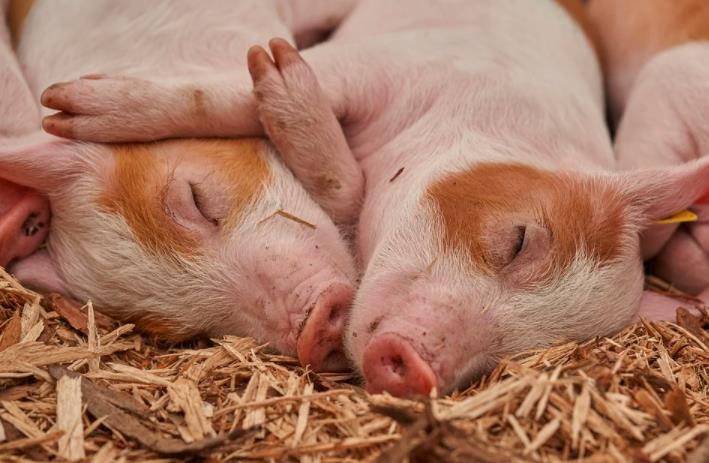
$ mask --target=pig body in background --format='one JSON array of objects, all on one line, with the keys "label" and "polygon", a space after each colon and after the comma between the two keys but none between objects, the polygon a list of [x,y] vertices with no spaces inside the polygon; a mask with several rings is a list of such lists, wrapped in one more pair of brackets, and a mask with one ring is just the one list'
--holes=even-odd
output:
[{"label": "pig body in background", "polygon": [[[288,164],[321,173],[353,156],[367,180],[358,230],[358,252],[366,268],[346,332],[346,349],[372,391],[385,390],[395,394],[426,393],[434,387],[447,392],[491,367],[501,356],[563,338],[580,339],[613,333],[636,316],[644,282],[637,235],[647,223],[682,209],[706,189],[707,161],[673,169],[615,175],[613,153],[604,120],[601,76],[592,47],[571,14],[580,19],[581,3],[544,1],[427,1],[363,0],[327,43],[305,51],[301,60],[297,52],[278,40],[271,43],[273,62],[262,49],[251,50],[250,63],[255,86],[253,95],[239,73],[201,79],[197,87],[206,94],[204,119],[192,117],[185,99],[197,81],[121,79],[77,80],[46,90],[42,102],[65,112],[45,120],[45,128],[59,135],[106,140],[150,139],[179,135],[269,134]],[[328,107],[342,121],[349,146],[342,145],[330,125],[309,123],[322,118]],[[153,125],[146,131],[138,127],[152,116]],[[329,162],[323,162],[321,152],[332,154]],[[156,107],[165,115],[154,119]]]},{"label": "pig body in background", "polygon": [[[618,125],[615,147],[620,167],[624,169],[678,165],[709,154],[709,3],[703,0],[590,0],[588,8],[601,44],[612,120]],[[653,271],[679,289],[709,299],[709,210],[706,205],[694,203],[693,208],[699,215],[700,221],[679,226],[660,226],[648,232],[642,243],[645,258],[655,257]]]},{"label": "pig body in background", "polygon": [[[146,145],[105,145],[68,142],[37,133],[4,141],[0,153],[0,174],[8,181],[41,190],[50,197],[53,216],[48,248],[13,263],[11,269],[24,283],[94,301],[97,306],[119,318],[135,322],[143,329],[174,340],[197,334],[216,336],[225,334],[250,335],[320,370],[345,367],[341,346],[344,317],[352,300],[355,271],[349,249],[331,220],[307,194],[264,139],[220,140],[178,140]],[[299,34],[311,39],[320,27],[347,12],[349,1],[320,3],[317,12],[309,2],[215,1],[197,6],[193,1],[98,1],[51,1],[35,2],[21,26],[17,52],[36,102],[48,83],[91,72],[130,73],[135,76],[172,78],[245,66],[247,45],[265,42],[269,36]],[[202,117],[203,95],[196,87],[190,95],[193,117]],[[12,242],[12,236],[1,235],[2,243]]]},{"label": "pig body in background", "polygon": [[[0,265],[6,265],[12,260],[25,257],[35,251],[43,241],[49,229],[49,205],[46,199],[34,191],[18,184],[6,181],[0,178],[0,237]],[[16,58],[11,42],[11,35],[7,24],[4,20],[0,25],[0,96],[0,138],[12,137],[36,130],[39,124],[39,103],[31,94]],[[10,1],[3,1],[0,5],[4,19],[9,15]]]}]

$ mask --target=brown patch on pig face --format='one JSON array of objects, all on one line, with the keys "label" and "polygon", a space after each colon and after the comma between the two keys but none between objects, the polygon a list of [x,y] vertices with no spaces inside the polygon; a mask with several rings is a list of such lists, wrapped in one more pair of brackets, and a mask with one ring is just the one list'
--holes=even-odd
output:
[{"label": "brown patch on pig face", "polygon": [[475,267],[490,276],[505,274],[513,265],[518,253],[521,259],[522,245],[536,250],[533,259],[523,259],[526,269],[522,272],[524,282],[533,283],[560,276],[580,252],[600,265],[608,264],[622,254],[623,206],[621,193],[607,183],[576,179],[568,175],[517,164],[485,163],[466,170],[450,174],[436,182],[428,189],[428,196],[437,207],[443,227],[443,248],[465,251]]},{"label": "brown patch on pig face", "polygon": [[169,216],[164,204],[166,194],[167,174],[161,167],[162,162],[154,154],[150,145],[127,145],[114,148],[115,169],[107,189],[99,202],[102,207],[109,212],[122,216],[141,245],[148,250],[158,253],[170,253],[175,252],[185,256],[196,251],[196,236],[186,230],[180,228]]},{"label": "brown patch on pig face", "polygon": [[263,140],[179,140],[150,144],[120,145],[113,148],[115,166],[107,188],[99,202],[104,209],[123,217],[142,247],[156,254],[189,256],[199,254],[200,233],[177,222],[171,213],[167,198],[173,182],[184,181],[175,177],[176,169],[204,169],[212,175],[214,183],[223,191],[222,196],[225,206],[220,209],[220,221],[214,221],[214,225],[226,231],[231,230],[241,219],[246,209],[259,194],[269,180],[270,172],[265,156]]},{"label": "brown patch on pig face", "polygon": [[263,190],[272,181],[272,174],[266,158],[267,145],[265,140],[255,139],[222,140],[205,142],[201,140],[183,140],[175,143],[180,143],[174,147],[188,154],[189,161],[200,163],[208,162],[215,166],[217,181],[227,189],[230,203],[228,211],[223,221],[223,229],[229,231],[239,224],[243,219],[247,209]]}]

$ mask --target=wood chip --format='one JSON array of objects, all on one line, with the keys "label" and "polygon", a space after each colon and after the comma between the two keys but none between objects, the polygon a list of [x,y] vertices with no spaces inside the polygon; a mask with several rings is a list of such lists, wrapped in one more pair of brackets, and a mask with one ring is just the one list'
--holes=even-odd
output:
[{"label": "wood chip", "polygon": [[534,439],[525,450],[524,453],[528,454],[536,450],[544,444],[559,428],[561,421],[558,417],[547,424],[542,428]]},{"label": "wood chip", "polygon": [[580,433],[586,423],[590,407],[591,401],[588,383],[584,383],[581,393],[576,399],[574,406],[572,417],[572,446],[575,450],[578,448]]},{"label": "wood chip", "polygon": [[[311,402],[308,400],[303,400],[299,408],[293,440],[293,447],[295,447],[299,444],[307,425]],[[311,396],[313,391],[313,383],[309,383],[305,385],[303,393],[304,396]]]},{"label": "wood chip", "polygon": [[185,378],[179,378],[168,388],[170,399],[173,404],[184,413],[186,424],[192,438],[191,441],[195,441],[203,439],[206,437],[212,437],[216,435],[209,420],[205,415],[203,408],[203,404],[198,387],[192,380]]},{"label": "wood chip", "polygon": [[[88,307],[88,304],[84,306],[73,299],[54,293],[48,295],[48,301],[53,310],[59,314],[64,319],[75,329],[86,335],[89,335],[89,323],[87,311],[84,309]],[[111,319],[102,314],[99,313],[95,314],[95,324],[104,329],[109,329],[113,324]]]},{"label": "wood chip", "polygon": [[[613,336],[581,343],[567,342],[503,359],[492,373],[454,395],[409,400],[364,393],[351,373],[317,375],[298,367],[296,359],[276,354],[252,339],[233,336],[175,344],[163,343],[135,332],[132,325],[103,320],[99,308],[59,298],[50,301],[24,288],[0,268],[0,455],[13,461],[44,461],[77,458],[69,453],[82,448],[85,461],[109,462],[178,461],[189,458],[207,461],[293,461],[329,463],[364,461],[444,461],[448,463],[558,461],[610,462],[657,461],[703,463],[709,450],[709,354],[708,345],[709,311],[667,286],[663,290],[694,306],[693,312],[679,312],[677,324],[642,321]],[[83,433],[68,424],[79,413]],[[648,281],[651,291],[658,281]]]},{"label": "wood chip", "polygon": [[195,454],[224,443],[224,442],[241,437],[249,433],[239,430],[233,433],[205,439],[187,444],[178,440],[164,437],[144,426],[139,420],[104,400],[105,396],[111,393],[103,390],[86,379],[61,367],[53,366],[49,370],[57,380],[66,375],[77,378],[81,378],[81,385],[83,396],[87,403],[87,411],[97,418],[104,417],[104,424],[135,440],[146,447],[160,454],[169,455],[180,455]]},{"label": "wood chip", "polygon": [[0,352],[12,345],[19,343],[21,338],[21,322],[20,311],[16,309],[9,321],[5,323],[0,340]]},{"label": "wood chip", "polygon": [[56,428],[64,433],[59,440],[58,451],[59,455],[70,461],[76,461],[85,457],[83,432],[82,413],[81,379],[78,377],[72,377],[65,375],[58,380],[56,389],[57,397],[56,415],[57,417]]}]

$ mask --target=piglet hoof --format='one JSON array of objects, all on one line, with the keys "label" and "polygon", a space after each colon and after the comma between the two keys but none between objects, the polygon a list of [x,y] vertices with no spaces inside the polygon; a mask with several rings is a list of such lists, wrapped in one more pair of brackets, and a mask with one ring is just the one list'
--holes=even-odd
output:
[{"label": "piglet hoof", "polygon": [[[261,112],[269,112],[270,106],[277,106],[282,103],[289,102],[288,107],[298,108],[291,100],[296,99],[300,102],[307,102],[308,105],[317,107],[322,97],[316,77],[297,49],[283,39],[276,38],[270,41],[269,45],[273,59],[261,46],[253,46],[248,53],[248,66],[254,85],[255,96],[261,107]],[[324,105],[329,109],[329,103]]]},{"label": "piglet hoof", "polygon": [[351,286],[344,284],[335,284],[327,289],[317,298],[314,308],[309,315],[297,341],[297,352],[300,363],[304,366],[310,365],[315,372],[330,372],[347,371],[348,365],[342,343],[345,320],[351,304],[354,292]]},{"label": "piglet hoof", "polygon": [[289,76],[284,76],[282,73],[286,71],[289,66],[304,66],[309,73],[309,69],[297,50],[284,39],[275,38],[269,41],[269,46],[273,55],[273,60],[261,46],[253,46],[248,52],[248,67],[255,85],[268,77],[280,80],[280,83],[285,83]]},{"label": "piglet hoof", "polygon": [[169,116],[176,106],[174,99],[180,99],[178,95],[157,83],[141,79],[124,77],[112,77],[100,74],[92,74],[73,81],[56,83],[48,87],[42,94],[40,99],[42,106],[61,111],[43,119],[42,126],[45,131],[56,136],[96,142],[127,142],[150,141],[166,137],[172,134],[170,127],[165,124],[172,121]]}]

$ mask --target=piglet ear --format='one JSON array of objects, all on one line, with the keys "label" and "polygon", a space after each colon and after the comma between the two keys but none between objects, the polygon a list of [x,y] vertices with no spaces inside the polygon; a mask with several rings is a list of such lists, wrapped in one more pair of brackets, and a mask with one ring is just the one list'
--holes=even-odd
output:
[{"label": "piglet ear", "polygon": [[9,268],[10,273],[14,274],[21,283],[29,288],[45,293],[55,292],[65,295],[69,295],[64,282],[57,271],[56,266],[49,253],[45,250],[39,250],[33,254],[17,261]]},{"label": "piglet ear", "polygon": [[692,214],[685,214],[685,218],[667,221],[697,202],[704,202],[709,193],[709,156],[694,161],[673,167],[624,172],[618,174],[621,186],[627,200],[630,204],[630,212],[634,215],[635,221],[641,231],[641,245],[644,259],[652,258],[664,245],[676,229],[677,223],[686,220],[692,220]]},{"label": "piglet ear", "polygon": [[0,140],[0,178],[46,193],[51,191],[71,180],[80,170],[79,143],[57,138],[42,132],[37,132],[30,135],[20,137],[6,138]]},{"label": "piglet ear", "polygon": [[634,208],[641,213],[646,220],[644,225],[649,226],[683,211],[709,194],[709,157],[705,157],[698,160],[668,168],[651,169],[625,173],[621,174],[626,192]]}]

